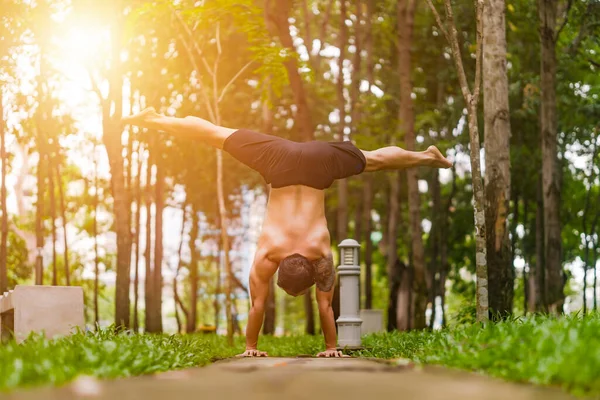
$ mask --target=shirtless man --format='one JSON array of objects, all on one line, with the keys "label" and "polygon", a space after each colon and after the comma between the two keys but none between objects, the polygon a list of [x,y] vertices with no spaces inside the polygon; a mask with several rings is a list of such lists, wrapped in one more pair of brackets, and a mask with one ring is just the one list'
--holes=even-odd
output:
[{"label": "shirtless man", "polygon": [[336,180],[367,172],[390,169],[401,169],[422,166],[437,168],[448,168],[452,165],[434,145],[422,152],[407,151],[395,146],[386,147],[371,151],[360,150],[350,142],[325,142],[315,141],[300,143],[243,129],[232,129],[218,126],[197,117],[174,118],[158,114],[154,109],[149,108],[136,115],[124,118],[123,122],[152,129],[161,130],[177,136],[193,139],[225,151],[241,162],[260,173],[271,187],[265,218],[250,275],[251,310],[246,331],[246,350],[241,356],[268,356],[257,348],[259,334],[263,321],[270,280],[278,270],[278,285],[290,295],[297,296],[305,293],[316,283],[316,298],[327,351],[317,354],[322,357],[342,357],[341,352],[336,350],[337,338],[332,303],[335,274],[331,251],[331,243],[325,215],[325,190]]}]

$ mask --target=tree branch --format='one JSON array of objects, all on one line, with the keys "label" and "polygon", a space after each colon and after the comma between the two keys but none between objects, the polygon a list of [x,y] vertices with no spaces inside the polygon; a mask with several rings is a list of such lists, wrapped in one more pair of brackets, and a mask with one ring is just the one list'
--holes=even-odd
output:
[{"label": "tree branch", "polygon": [[484,0],[476,0],[477,17],[476,26],[477,33],[476,40],[476,66],[474,87],[472,101],[478,102],[480,94],[482,79],[481,80],[482,64],[482,58],[483,36],[483,22]]},{"label": "tree branch", "polygon": [[[211,77],[214,73],[206,61],[202,51],[198,46],[196,41],[193,36],[193,34],[186,22],[182,18],[177,10],[173,9],[173,13],[180,25],[186,32],[196,52],[201,59],[205,68]],[[201,72],[197,68],[198,73]]]},{"label": "tree branch", "polygon": [[[471,100],[471,92],[467,81],[458,40],[458,35],[455,24],[451,2],[451,0],[444,0],[446,11],[446,18],[451,31],[448,37],[457,69],[459,81],[464,99],[469,104]],[[431,7],[433,7],[431,0],[427,0]],[[440,22],[438,24],[441,24],[441,21],[438,14],[437,20]],[[440,29],[442,29],[441,25],[440,25]]]},{"label": "tree branch", "polygon": [[101,104],[102,104],[106,101],[103,97],[100,88],[98,84],[94,78],[92,73],[89,69],[85,68],[88,74],[92,88],[91,89],[98,97]]},{"label": "tree branch", "polygon": [[560,27],[557,31],[555,38],[556,42],[560,36],[560,34],[568,22],[569,17],[569,13],[573,3],[573,0],[568,0],[568,2],[566,8],[563,22]]},{"label": "tree branch", "polygon": [[[201,82],[201,76],[199,68],[197,64],[193,53],[189,46],[185,41],[181,34],[179,34],[180,41],[182,42],[187,52],[188,56],[193,68],[197,72],[199,81]],[[206,105],[209,116],[214,124],[216,120],[210,101],[202,83],[200,83],[200,91],[203,97],[204,97],[204,101]]]},{"label": "tree branch", "polygon": [[450,44],[451,40],[449,35],[447,31],[444,27],[441,21],[441,18],[437,10],[433,4],[431,0],[427,0],[427,2],[434,15],[437,24],[439,29],[444,35],[449,44]]},{"label": "tree branch", "polygon": [[246,65],[242,67],[230,81],[226,84],[221,93],[221,94],[218,99],[217,103],[221,102],[226,92],[233,83],[255,62],[253,61],[249,61]]},{"label": "tree branch", "polygon": [[332,8],[334,1],[329,1],[323,20],[321,22],[321,26],[319,40],[319,48],[317,53],[315,56],[315,64],[318,68],[320,65],[320,61],[321,57],[320,53],[324,46],[324,40],[326,32],[331,13]]}]

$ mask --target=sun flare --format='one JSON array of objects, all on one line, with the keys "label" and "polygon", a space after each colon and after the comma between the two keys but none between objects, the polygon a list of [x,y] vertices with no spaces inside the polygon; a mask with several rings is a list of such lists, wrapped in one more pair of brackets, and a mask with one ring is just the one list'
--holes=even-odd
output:
[{"label": "sun flare", "polygon": [[105,57],[109,47],[110,39],[110,33],[108,29],[98,26],[91,25],[87,26],[83,25],[71,26],[56,36],[56,41],[57,55],[62,63],[69,64],[74,64],[79,67],[89,67],[91,64],[100,62],[103,57]]}]

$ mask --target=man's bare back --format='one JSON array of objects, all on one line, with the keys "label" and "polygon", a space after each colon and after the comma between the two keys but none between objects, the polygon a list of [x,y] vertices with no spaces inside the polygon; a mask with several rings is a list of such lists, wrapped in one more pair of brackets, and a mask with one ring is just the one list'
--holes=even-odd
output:
[{"label": "man's bare back", "polygon": [[265,250],[267,258],[276,263],[293,254],[300,254],[311,260],[316,260],[328,256],[331,250],[330,237],[325,216],[324,201],[324,191],[311,188],[306,186],[295,185],[277,189],[271,189],[262,231],[258,243],[258,247]]}]

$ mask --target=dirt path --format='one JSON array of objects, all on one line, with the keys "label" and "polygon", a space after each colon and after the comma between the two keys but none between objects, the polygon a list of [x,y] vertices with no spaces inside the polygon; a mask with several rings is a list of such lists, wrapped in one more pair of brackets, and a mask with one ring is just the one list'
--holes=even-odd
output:
[{"label": "dirt path", "polygon": [[423,369],[412,366],[390,366],[384,363],[365,359],[268,358],[224,360],[207,367],[171,372],[150,376],[110,381],[98,381],[91,378],[81,378],[66,387],[37,389],[5,395],[2,399],[19,400],[113,399],[134,400],[219,399],[266,400],[325,399],[364,400],[368,399],[465,400],[522,400],[529,399],[559,400],[575,399],[559,390],[505,382],[472,374],[433,367]]}]

